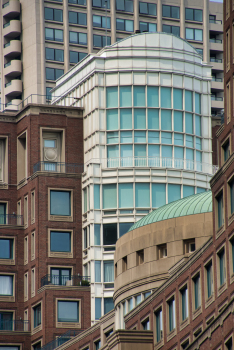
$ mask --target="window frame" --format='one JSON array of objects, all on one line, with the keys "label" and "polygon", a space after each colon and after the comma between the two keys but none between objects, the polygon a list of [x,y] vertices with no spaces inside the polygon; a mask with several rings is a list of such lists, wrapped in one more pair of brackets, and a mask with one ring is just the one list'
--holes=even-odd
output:
[{"label": "window frame", "polygon": [[24,237],[24,265],[27,265],[28,263],[28,245],[29,247],[28,242],[28,235]]},{"label": "window frame", "polygon": [[[226,247],[225,242],[216,252],[216,261],[217,279],[217,288],[218,296],[220,295],[226,290],[227,286],[227,265]],[[223,251],[223,270],[224,274],[223,278],[224,278],[222,285],[221,283],[221,279],[220,260],[220,255]]]},{"label": "window frame", "polygon": [[[84,12],[80,12],[69,10],[68,11],[68,21],[69,25],[73,25],[77,26],[76,25],[84,27],[87,27],[87,14]],[[69,16],[70,12],[72,12],[76,14],[77,21],[76,23],[72,22],[69,21]],[[86,24],[83,24],[79,23],[79,17],[80,13],[81,15],[85,15],[86,17]]]},{"label": "window frame", "polygon": [[[221,235],[225,228],[225,210],[224,205],[225,207],[224,187],[221,187],[214,196],[215,200],[215,224],[216,238],[217,238]],[[222,195],[222,218],[219,218],[219,200],[218,200]],[[222,220],[222,224],[220,226],[219,224],[219,220]]]},{"label": "window frame", "polygon": [[32,231],[34,232],[31,232],[31,260],[32,262],[35,258],[35,253],[36,241],[35,243],[36,235],[36,231]]},{"label": "window frame", "polygon": [[[72,275],[73,277],[73,266],[69,265],[68,266],[62,265],[56,265],[52,264],[54,265],[48,265],[48,274],[50,277],[50,283],[53,285],[66,286],[66,283],[65,285],[63,284],[53,284],[52,281],[52,275],[51,271],[52,269],[56,270],[56,269],[60,271],[65,270],[70,270],[69,277],[69,279]],[[59,279],[60,281],[60,277],[61,277],[59,273]]]},{"label": "window frame", "polygon": [[[77,298],[71,298],[73,299],[65,298],[56,298],[55,301],[55,306],[56,304],[55,310],[56,324],[56,328],[70,328],[72,329],[77,328],[81,328],[81,310],[82,306],[81,299]],[[58,301],[74,302],[78,302],[79,304],[79,320],[80,321],[76,322],[58,321]]]},{"label": "window frame", "polygon": [[0,239],[7,239],[12,240],[12,258],[0,258],[0,265],[15,265],[15,237],[13,236],[1,236]]},{"label": "window frame", "polygon": [[[189,21],[201,23],[203,22],[203,11],[202,9],[188,8],[185,8],[185,21]],[[194,20],[195,15],[194,15],[196,10],[198,10],[202,12],[202,20],[200,21],[199,21],[195,19]],[[193,19],[186,19],[186,10],[188,10],[186,9],[191,10],[193,11]]]},{"label": "window frame", "polygon": [[[8,136],[2,135],[0,135],[0,142],[2,142],[2,151],[0,148],[0,150],[2,157],[2,161],[1,166],[3,170],[0,179],[0,188],[7,188],[8,180]],[[1,160],[1,156],[0,158]]]},{"label": "window frame", "polygon": [[[12,320],[14,323],[15,317],[15,310],[9,309],[11,310],[2,308],[0,310],[0,314],[2,311],[2,313],[6,312],[4,313],[11,313],[12,315]],[[5,344],[5,343],[2,345],[7,346],[9,344]],[[2,344],[0,342],[0,344],[1,346]],[[3,329],[2,331],[4,331]],[[9,345],[11,345],[10,343]]]},{"label": "window frame", "polygon": [[[234,194],[234,174],[233,174],[228,178],[227,183],[227,198],[228,206],[227,204],[228,212],[228,225],[230,225],[234,220],[234,200],[231,195],[231,186],[232,184],[233,192]],[[232,202],[233,199],[233,204]],[[233,209],[232,207],[233,205]]]},{"label": "window frame", "polygon": [[[205,308],[206,308],[213,302],[214,298],[214,268],[213,257],[204,263],[204,275],[205,293]],[[207,270],[210,265],[211,267],[211,293],[212,294],[208,295],[208,270]]]},{"label": "window frame", "polygon": [[[167,330],[168,328],[167,337],[167,341],[168,341],[175,335],[177,326],[176,319],[176,296],[174,293],[173,295],[169,295],[171,296],[166,300],[167,306]],[[174,328],[172,329],[170,329],[170,307],[169,303],[172,301],[174,301],[173,312],[173,324]]]},{"label": "window frame", "polygon": [[[180,308],[180,330],[181,330],[188,324],[189,320],[189,289],[188,282],[185,283],[179,287],[179,299],[181,307]],[[185,290],[187,290],[186,311],[186,316],[183,320],[183,297],[182,292]]]},{"label": "window frame", "polygon": [[[201,292],[202,282],[201,270],[200,269],[194,273],[193,274],[191,277],[192,289],[192,310],[193,319],[195,319],[202,311],[202,296]],[[198,293],[198,300],[199,304],[196,308],[196,300],[195,302],[196,294],[196,290],[195,292],[196,285],[196,281],[194,281],[198,278],[199,278]]]},{"label": "window frame", "polygon": [[28,277],[28,273],[27,271],[24,275],[24,301],[27,301],[28,299],[28,290],[29,282]]},{"label": "window frame", "polygon": [[[162,18],[172,18],[174,20],[180,20],[180,6],[169,5],[163,4],[162,7]],[[179,8],[179,17],[173,17],[172,14],[172,9],[173,7],[178,8]],[[163,13],[163,7],[170,7],[170,16],[164,16]]]},{"label": "window frame", "polygon": [[34,266],[31,270],[31,297],[34,297],[36,293],[36,269]]},{"label": "window frame", "polygon": [[[46,27],[45,28],[45,41],[54,41],[59,43],[63,43],[64,41],[64,34],[63,29],[54,28]],[[51,39],[46,38],[46,29],[54,30],[53,31],[53,38]],[[57,30],[58,32],[58,30],[62,32],[62,40],[60,40],[56,39],[56,35],[55,34]]]},{"label": "window frame", "polygon": [[[164,334],[163,328],[163,320],[164,316],[163,311],[163,304],[159,305],[155,308],[153,312],[154,312],[154,317],[153,328],[155,343],[153,344],[159,346],[159,344],[162,345],[164,344],[164,339],[163,332]],[[162,324],[159,325],[162,326],[162,330],[160,326],[160,338],[158,341],[157,324],[157,313],[161,312],[161,320]]]},{"label": "window frame", "polygon": [[229,238],[229,272],[230,280],[230,284],[234,282],[234,232]]},{"label": "window frame", "polygon": [[[54,62],[59,62],[63,63],[64,61],[64,50],[62,49],[55,48],[45,47],[45,60],[47,60],[51,62],[51,61]],[[54,51],[54,59],[50,59],[46,57],[46,50],[49,49]],[[56,50],[62,51],[63,55],[63,60],[56,60]]]},{"label": "window frame", "polygon": [[[44,20],[47,21],[51,21],[61,23],[63,23],[63,9],[59,8],[52,8],[45,6],[44,9]],[[55,12],[56,10],[61,11],[62,16],[62,20],[60,21],[59,21],[55,19],[54,20],[55,14]],[[53,14],[53,19],[49,19],[47,18],[46,20],[45,16],[46,18],[46,9],[52,10]]]},{"label": "window frame", "polygon": [[[42,331],[43,317],[42,318],[43,310],[43,301],[41,300],[31,306],[31,328],[32,332],[31,330],[32,335],[40,331],[41,329]],[[41,307],[41,313],[40,317],[41,319],[41,323],[35,327],[34,326],[34,309],[38,307],[40,305]]]},{"label": "window frame", "polygon": [[[74,247],[73,238],[73,229],[48,228],[48,257],[61,258],[73,258],[73,245]],[[58,232],[69,232],[70,234],[71,248],[71,252],[54,252],[50,250],[51,244],[51,239],[50,241],[51,235],[51,231]]]},{"label": "window frame", "polygon": [[2,272],[1,271],[0,276],[6,275],[7,276],[12,276],[12,295],[0,295],[0,301],[5,302],[15,302],[15,273],[6,272]]},{"label": "window frame", "polygon": [[[74,203],[73,198],[73,194],[74,190],[73,189],[65,188],[57,188],[49,187],[48,190],[48,220],[51,221],[58,221],[69,222],[73,222],[73,207]],[[50,213],[51,199],[50,201],[51,195],[51,191],[63,192],[70,192],[70,198],[71,214],[70,216],[60,215],[51,215]]]}]

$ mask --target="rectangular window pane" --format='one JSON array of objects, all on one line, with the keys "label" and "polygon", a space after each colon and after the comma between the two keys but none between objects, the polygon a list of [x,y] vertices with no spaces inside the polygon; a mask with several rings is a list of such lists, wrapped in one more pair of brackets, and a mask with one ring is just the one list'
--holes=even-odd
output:
[{"label": "rectangular window pane", "polygon": [[174,109],[178,109],[182,110],[183,108],[183,91],[182,89],[178,89],[174,88],[173,91],[173,103]]},{"label": "rectangular window pane", "polygon": [[137,143],[145,143],[146,141],[146,132],[144,131],[135,131],[134,134],[134,142]]},{"label": "rectangular window pane", "polygon": [[146,129],[146,117],[145,113],[146,113],[145,109],[134,109],[134,128],[137,129]]},{"label": "rectangular window pane", "polygon": [[95,319],[98,320],[101,316],[101,303],[102,299],[100,298],[95,298]]},{"label": "rectangular window pane", "polygon": [[106,107],[109,108],[118,107],[118,87],[107,87],[106,90]]},{"label": "rectangular window pane", "polygon": [[153,208],[157,208],[166,204],[166,184],[154,184],[153,182],[152,187],[152,206]]},{"label": "rectangular window pane", "polygon": [[101,261],[95,261],[95,282],[101,282]]},{"label": "rectangular window pane", "polygon": [[130,109],[121,109],[120,112],[120,129],[132,129],[132,110]]},{"label": "rectangular window pane", "polygon": [[148,143],[159,143],[159,132],[155,131],[148,131]]},{"label": "rectangular window pane", "polygon": [[50,193],[50,215],[54,215],[69,216],[71,215],[71,192],[69,191],[55,191],[51,190]]},{"label": "rectangular window pane", "polygon": [[161,108],[171,108],[171,88],[167,87],[161,87]]},{"label": "rectangular window pane", "polygon": [[165,132],[161,132],[161,143],[164,144],[172,144],[172,133]]},{"label": "rectangular window pane", "polygon": [[109,109],[111,110],[106,110],[106,116],[107,130],[114,130],[118,129],[118,109]]},{"label": "rectangular window pane", "polygon": [[120,136],[120,143],[132,143],[132,131],[121,131]]},{"label": "rectangular window pane", "polygon": [[195,93],[195,113],[200,114],[201,114],[201,94],[197,93]]},{"label": "rectangular window pane", "polygon": [[58,322],[79,322],[79,302],[73,301],[58,301]]},{"label": "rectangular window pane", "polygon": [[113,299],[111,298],[104,298],[104,314],[108,313],[109,311],[113,310],[114,306]]},{"label": "rectangular window pane", "polygon": [[135,183],[135,206],[138,207],[150,207],[150,184],[146,183]]},{"label": "rectangular window pane", "polygon": [[131,227],[133,224],[134,223],[120,223],[119,226],[119,237],[123,236],[124,234],[128,232],[128,231]]},{"label": "rectangular window pane", "polygon": [[94,184],[94,209],[100,209],[100,185],[98,184]]},{"label": "rectangular window pane", "polygon": [[168,184],[168,203],[170,203],[179,199],[181,199],[181,187],[180,185],[172,184]]},{"label": "rectangular window pane", "polygon": [[201,117],[197,115],[195,117],[195,133],[197,136],[201,136]]},{"label": "rectangular window pane", "polygon": [[119,143],[119,135],[118,131],[116,132],[107,132],[107,144],[110,144]]},{"label": "rectangular window pane", "polygon": [[194,195],[194,187],[192,186],[188,186],[184,185],[183,188],[183,198],[184,198],[188,196]]},{"label": "rectangular window pane", "polygon": [[186,136],[186,147],[194,148],[192,147],[194,147],[193,142],[194,144],[193,140],[193,136],[187,135]]},{"label": "rectangular window pane", "polygon": [[114,282],[114,261],[105,261],[103,262],[104,266],[104,282]]},{"label": "rectangular window pane", "polygon": [[191,112],[193,112],[193,93],[191,91],[185,90],[185,110]]},{"label": "rectangular window pane", "polygon": [[119,159],[118,161],[119,155],[119,146],[118,145],[114,146],[108,146],[107,149],[108,166],[109,167],[117,167],[119,164]]},{"label": "rectangular window pane", "polygon": [[135,166],[146,166],[146,145],[135,145],[134,148],[135,164]]},{"label": "rectangular window pane", "polygon": [[4,275],[0,275],[0,295],[8,296],[12,296],[13,294],[13,276]]},{"label": "rectangular window pane", "polygon": [[169,110],[161,110],[161,129],[164,130],[172,130],[172,124],[171,111]]},{"label": "rectangular window pane", "polygon": [[114,245],[116,243],[117,239],[117,224],[115,223],[111,224],[103,224],[103,245]]},{"label": "rectangular window pane", "polygon": [[191,28],[187,28],[185,29],[186,31],[186,39],[189,40],[194,40],[194,30]]},{"label": "rectangular window pane", "polygon": [[160,165],[160,146],[158,145],[148,145],[148,166],[153,167],[159,167]]},{"label": "rectangular window pane", "polygon": [[159,102],[158,87],[150,86],[148,86],[147,89],[147,103],[148,107],[159,107]]},{"label": "rectangular window pane", "polygon": [[212,262],[211,262],[206,266],[207,282],[207,298],[208,298],[212,295],[213,291],[213,287],[212,283],[213,285],[212,270]]},{"label": "rectangular window pane", "polygon": [[70,232],[66,232],[60,231],[62,232],[56,231],[51,231],[50,234],[50,250],[56,252],[71,252],[71,234]]},{"label": "rectangular window pane", "polygon": [[104,185],[103,186],[103,209],[116,208],[117,208],[117,193],[116,184],[106,184]]},{"label": "rectangular window pane", "polygon": [[183,134],[180,134],[174,133],[174,144],[176,145],[183,146],[184,144],[184,139]]},{"label": "rectangular window pane", "polygon": [[185,116],[185,132],[191,134],[193,134],[193,115],[189,113],[186,113]]},{"label": "rectangular window pane", "polygon": [[2,238],[0,240],[0,259],[12,259],[13,257],[13,241],[12,239]]},{"label": "rectangular window pane", "polygon": [[119,183],[119,208],[132,208],[133,206],[133,184],[131,183]]},{"label": "rectangular window pane", "polygon": [[156,339],[158,343],[162,338],[162,328],[163,330],[162,325],[162,311],[160,308],[160,310],[156,312],[155,317],[156,315]]},{"label": "rectangular window pane", "polygon": [[174,131],[184,132],[183,131],[183,112],[175,111],[174,112]]},{"label": "rectangular window pane", "polygon": [[133,87],[134,97],[134,106],[137,107],[145,107],[145,87],[143,86],[135,86]]},{"label": "rectangular window pane", "polygon": [[157,109],[148,109],[148,129],[159,129],[159,110]]},{"label": "rectangular window pane", "polygon": [[99,224],[94,224],[94,245],[98,245],[102,244],[100,242],[100,231],[101,225]]},{"label": "rectangular window pane", "polygon": [[132,105],[132,87],[130,86],[121,86],[120,89],[120,107],[131,107]]},{"label": "rectangular window pane", "polygon": [[121,145],[121,166],[132,167],[133,165],[133,146],[131,145]]},{"label": "rectangular window pane", "polygon": [[194,284],[194,303],[195,311],[199,306],[200,308],[200,275],[196,276],[193,280]]},{"label": "rectangular window pane", "polygon": [[[170,146],[162,146],[162,157],[165,158],[172,158],[172,147]],[[170,162],[168,163],[166,162],[165,164],[170,164]]]},{"label": "rectangular window pane", "polygon": [[203,30],[201,29],[194,29],[195,33],[195,40],[200,41],[204,40],[203,39]]}]

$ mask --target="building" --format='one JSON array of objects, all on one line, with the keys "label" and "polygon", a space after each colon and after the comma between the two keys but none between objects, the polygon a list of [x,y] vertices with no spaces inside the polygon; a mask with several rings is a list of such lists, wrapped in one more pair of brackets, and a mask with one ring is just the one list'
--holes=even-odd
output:
[{"label": "building", "polygon": [[[82,109],[39,105],[28,105],[18,113],[0,113],[0,278],[0,349],[15,350],[39,349],[48,342],[57,340],[57,345],[62,343],[71,334],[77,334],[90,326],[90,297],[89,276],[82,276],[82,229],[81,178],[83,170],[83,124]],[[59,337],[66,332],[67,337]]]},{"label": "building", "polygon": [[102,50],[96,55],[89,55],[80,63],[59,79],[53,93],[53,104],[84,107],[84,171],[82,179],[83,197],[83,257],[84,273],[91,276],[91,297],[92,323],[113,308],[112,297],[114,289],[114,253],[116,240],[126,233],[133,224],[153,209],[183,197],[208,190],[211,177],[217,169],[212,165],[210,100],[211,74],[211,66],[203,63],[199,54],[189,43],[171,34],[155,33],[143,33],[132,36]]},{"label": "building", "polygon": [[223,107],[223,83],[222,4],[211,2],[207,0],[186,1],[182,0],[153,0],[149,1],[127,0],[46,0],[42,1],[30,0],[0,0],[0,7],[2,26],[0,30],[1,82],[1,95],[2,109],[20,109],[29,102],[38,103],[44,103],[50,99],[50,91],[55,85],[55,80],[68,71],[72,66],[85,57],[89,53],[97,53],[106,43],[110,45],[136,32],[164,32],[171,33],[189,41],[198,51],[203,56],[204,62],[209,63],[213,66],[211,87],[212,99],[212,115],[220,114]]}]

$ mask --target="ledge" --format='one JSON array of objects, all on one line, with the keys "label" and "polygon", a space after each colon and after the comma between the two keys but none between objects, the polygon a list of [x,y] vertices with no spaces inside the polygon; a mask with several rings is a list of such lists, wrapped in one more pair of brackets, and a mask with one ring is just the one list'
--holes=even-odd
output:
[{"label": "ledge", "polygon": [[61,291],[61,290],[65,291],[69,291],[74,290],[85,292],[83,291],[90,291],[90,287],[86,286],[61,286],[50,284],[51,285],[46,285],[38,289],[37,293],[39,294],[45,291],[46,290],[57,290]]}]

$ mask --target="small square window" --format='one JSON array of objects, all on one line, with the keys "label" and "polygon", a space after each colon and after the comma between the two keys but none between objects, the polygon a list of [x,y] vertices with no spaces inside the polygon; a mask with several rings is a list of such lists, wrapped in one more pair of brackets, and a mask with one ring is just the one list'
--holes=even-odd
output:
[{"label": "small square window", "polygon": [[196,250],[195,239],[191,239],[189,240],[184,240],[184,254],[186,254],[194,252]]},{"label": "small square window", "polygon": [[50,220],[56,220],[56,216],[62,217],[66,218],[67,217],[70,222],[72,215],[72,191],[50,190],[50,216]]},{"label": "small square window", "polygon": [[136,266],[138,266],[144,263],[144,250],[140,250],[136,252]]},{"label": "small square window", "polygon": [[161,244],[163,245],[158,245],[157,248],[157,259],[159,259],[166,258],[167,256],[167,244]]},{"label": "small square window", "polygon": [[80,317],[80,308],[79,301],[78,301],[58,300],[57,303],[58,310],[57,315],[57,321],[60,322],[74,322],[79,323]]}]

